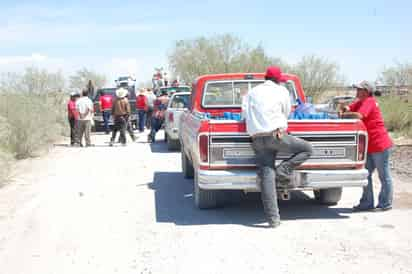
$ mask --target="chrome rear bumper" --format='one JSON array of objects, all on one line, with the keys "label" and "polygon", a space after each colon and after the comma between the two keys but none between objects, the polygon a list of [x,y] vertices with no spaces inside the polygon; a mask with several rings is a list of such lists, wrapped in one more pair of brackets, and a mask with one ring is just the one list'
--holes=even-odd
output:
[{"label": "chrome rear bumper", "polygon": [[[342,187],[362,187],[367,185],[367,177],[368,173],[366,169],[361,169],[359,170],[299,170],[295,171],[293,177],[297,186],[297,189],[320,189]],[[199,185],[200,189],[219,190],[235,190],[260,191],[260,188],[256,181],[256,171],[252,170],[198,170],[197,173]]]}]

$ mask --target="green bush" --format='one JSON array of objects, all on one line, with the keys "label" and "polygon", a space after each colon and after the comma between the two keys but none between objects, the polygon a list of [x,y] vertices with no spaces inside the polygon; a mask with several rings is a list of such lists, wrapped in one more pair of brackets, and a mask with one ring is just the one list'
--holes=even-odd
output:
[{"label": "green bush", "polygon": [[12,161],[12,157],[9,153],[5,152],[6,145],[8,142],[9,137],[10,139],[10,129],[9,125],[4,117],[0,116],[0,186],[2,186],[2,184],[8,176],[10,168]]},{"label": "green bush", "polygon": [[65,80],[61,73],[50,73],[45,70],[41,70],[36,68],[29,68],[22,74],[10,73],[1,75],[0,90],[0,131],[0,149],[4,154],[11,155],[18,159],[34,156],[34,154],[45,146],[51,143],[62,134],[66,114],[64,106],[67,95],[63,92],[65,85]]},{"label": "green bush", "polygon": [[34,155],[34,153],[46,145],[49,144],[62,134],[63,131],[64,111],[62,111],[62,100],[60,100],[58,95],[50,96],[50,94],[5,93],[0,94],[0,116],[4,117],[7,124],[7,131],[3,130],[2,144],[3,150],[14,155],[18,159],[29,157]]},{"label": "green bush", "polygon": [[412,137],[412,95],[408,98],[396,96],[385,96],[378,99],[385,123],[387,130],[393,132],[397,132],[407,136]]}]

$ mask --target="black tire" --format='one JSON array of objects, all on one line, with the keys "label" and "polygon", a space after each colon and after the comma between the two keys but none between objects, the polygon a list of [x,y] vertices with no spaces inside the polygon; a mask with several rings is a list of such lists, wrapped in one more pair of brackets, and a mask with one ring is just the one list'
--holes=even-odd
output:
[{"label": "black tire", "polygon": [[194,177],[194,169],[192,164],[186,155],[183,149],[182,148],[181,154],[181,158],[182,172],[185,178],[189,179]]},{"label": "black tire", "polygon": [[320,203],[324,205],[335,205],[340,201],[342,194],[342,188],[328,188],[330,189],[326,189],[314,190],[314,195],[316,200]]},{"label": "black tire", "polygon": [[168,137],[167,140],[167,146],[169,151],[175,150],[179,150],[180,146],[180,144],[179,140],[173,140],[169,138],[171,137]]},{"label": "black tire", "polygon": [[218,207],[222,205],[222,200],[223,200],[221,196],[223,194],[222,191],[212,190],[205,190],[200,188],[198,182],[198,178],[197,174],[195,174],[194,179],[194,193],[193,195],[196,208],[197,207],[200,209],[210,209]]},{"label": "black tire", "polygon": [[99,132],[103,130],[103,126],[99,125],[101,124],[96,123],[94,124],[96,125],[92,126],[91,131],[94,132]]}]

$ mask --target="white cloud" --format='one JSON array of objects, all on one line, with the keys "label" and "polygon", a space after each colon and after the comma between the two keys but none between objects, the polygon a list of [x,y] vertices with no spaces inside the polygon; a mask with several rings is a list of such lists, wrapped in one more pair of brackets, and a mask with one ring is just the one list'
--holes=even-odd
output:
[{"label": "white cloud", "polygon": [[80,23],[74,24],[58,23],[54,24],[46,23],[35,23],[31,24],[21,23],[22,24],[7,25],[0,28],[0,42],[5,43],[20,43],[30,44],[34,42],[41,42],[42,44],[61,42],[67,41],[92,40],[95,38],[112,36],[114,34],[122,33],[130,35],[142,32],[149,32],[159,28],[157,26],[146,24],[130,24],[106,25],[91,23]]},{"label": "white cloud", "polygon": [[17,65],[21,64],[24,65],[28,65],[36,63],[43,62],[47,60],[47,56],[42,55],[40,54],[34,53],[28,56],[0,56],[0,65]]},{"label": "white cloud", "polygon": [[0,56],[0,73],[15,72],[22,72],[28,67],[32,67],[32,66],[47,70],[51,72],[62,71],[63,74],[67,76],[71,75],[84,67],[106,76],[108,80],[107,86],[112,86],[116,83],[113,81],[122,75],[130,75],[136,78],[137,83],[150,81],[154,70],[154,66],[160,66],[167,67],[165,64],[166,60],[159,56],[115,57],[117,56],[105,57],[89,57],[83,56],[62,58],[64,57],[53,57],[43,54],[37,53],[33,53],[25,56]]}]

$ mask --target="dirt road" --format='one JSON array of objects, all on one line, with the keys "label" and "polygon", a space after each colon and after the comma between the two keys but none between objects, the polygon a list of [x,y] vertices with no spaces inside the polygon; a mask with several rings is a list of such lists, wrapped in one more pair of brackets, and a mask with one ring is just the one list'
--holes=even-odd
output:
[{"label": "dirt road", "polygon": [[412,273],[412,183],[395,179],[396,197],[394,210],[385,212],[352,213],[351,208],[360,196],[360,189],[344,190],[343,199],[337,206],[331,207],[320,206],[313,202],[311,193],[297,193],[291,201],[281,202],[280,207],[282,223],[278,229],[267,229],[258,196],[254,195],[217,210],[199,210],[193,207],[192,181],[184,179],[180,171],[180,156],[178,152],[169,153],[164,143],[148,145],[142,135],[140,142],[124,147],[107,147],[108,136],[98,135],[94,137],[96,147],[81,149],[57,144],[48,156],[18,163],[18,176],[9,184],[0,190],[0,274],[37,274],[160,273],[374,273]]}]

